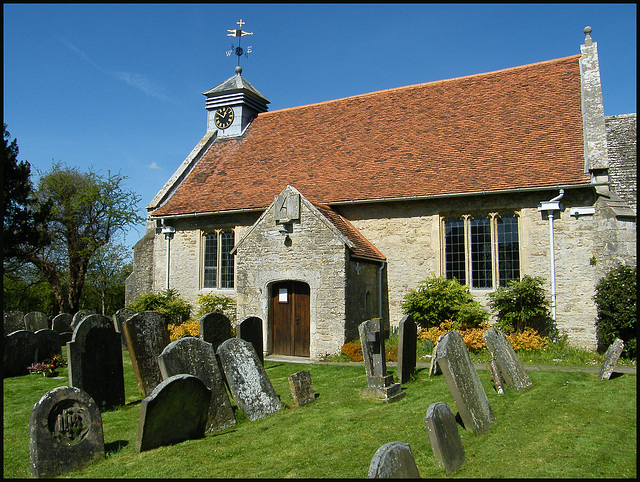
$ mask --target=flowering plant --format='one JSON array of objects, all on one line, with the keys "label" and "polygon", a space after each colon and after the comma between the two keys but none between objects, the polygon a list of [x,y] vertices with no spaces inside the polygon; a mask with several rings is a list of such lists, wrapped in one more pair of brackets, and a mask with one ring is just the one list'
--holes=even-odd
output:
[{"label": "flowering plant", "polygon": [[41,362],[36,362],[27,367],[30,374],[35,374],[53,373],[55,367],[51,363]]}]

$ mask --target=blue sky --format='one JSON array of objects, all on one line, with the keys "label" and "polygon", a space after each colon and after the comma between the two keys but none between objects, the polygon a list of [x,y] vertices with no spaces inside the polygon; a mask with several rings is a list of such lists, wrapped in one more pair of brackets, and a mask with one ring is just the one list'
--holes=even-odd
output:
[{"label": "blue sky", "polygon": [[[241,61],[243,76],[271,101],[270,111],[385,89],[481,73],[579,54],[586,25],[593,27],[592,38],[598,45],[605,115],[636,113],[636,4],[179,4],[4,4],[3,46],[4,50],[4,119],[12,138],[17,138],[20,151],[19,159],[30,161],[33,170],[47,171],[55,160],[85,170],[90,166],[102,172],[119,172],[128,177],[126,187],[141,195],[140,214],[205,133],[206,127],[204,92],[232,76],[238,57],[225,55],[236,39],[225,36],[242,18],[244,30],[254,35],[242,37],[242,47],[252,46],[252,53]],[[143,224],[128,232],[125,243],[132,246],[144,233]]]}]

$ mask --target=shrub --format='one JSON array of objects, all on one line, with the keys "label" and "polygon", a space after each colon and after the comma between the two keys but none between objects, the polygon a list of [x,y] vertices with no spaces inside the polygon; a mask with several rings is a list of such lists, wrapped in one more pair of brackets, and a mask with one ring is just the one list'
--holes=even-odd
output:
[{"label": "shrub", "polygon": [[172,324],[168,324],[168,328],[170,335],[170,340],[173,342],[184,336],[199,336],[199,322],[191,320],[178,325]]},{"label": "shrub", "polygon": [[128,307],[138,312],[152,310],[163,314],[166,318],[167,325],[171,324],[178,325],[189,319],[191,310],[190,304],[179,296],[179,294],[174,288],[157,293],[144,293],[137,297]]},{"label": "shrub", "polygon": [[356,362],[363,361],[363,355],[361,345],[354,342],[348,342],[343,345],[341,350],[344,355],[352,360]]},{"label": "shrub", "polygon": [[233,298],[226,296],[211,294],[202,294],[197,296],[196,301],[199,307],[196,317],[198,319],[208,313],[222,313],[228,316],[229,312],[235,311],[235,301]]},{"label": "shrub", "polygon": [[549,311],[549,303],[546,298],[543,286],[545,279],[540,277],[532,277],[527,275],[520,281],[509,281],[506,288],[501,286],[494,292],[489,294],[490,307],[497,312],[497,326],[506,333],[522,333],[527,328],[532,328],[540,333],[553,339],[557,338],[557,332],[554,321]]},{"label": "shrub", "polygon": [[597,306],[597,319],[596,324],[597,346],[599,352],[605,351],[616,338],[622,339],[625,343],[623,354],[624,358],[637,359],[637,279],[637,266],[631,267],[624,264],[614,269],[610,270],[608,274],[596,284],[596,293],[593,298]]},{"label": "shrub", "polygon": [[416,289],[412,290],[405,296],[402,304],[403,312],[412,316],[417,325],[423,328],[435,327],[448,320],[453,321],[453,330],[463,326],[472,327],[478,326],[482,323],[488,321],[489,313],[472,296],[467,285],[460,285],[456,279],[448,281],[444,276],[438,277],[433,275],[420,283]]}]

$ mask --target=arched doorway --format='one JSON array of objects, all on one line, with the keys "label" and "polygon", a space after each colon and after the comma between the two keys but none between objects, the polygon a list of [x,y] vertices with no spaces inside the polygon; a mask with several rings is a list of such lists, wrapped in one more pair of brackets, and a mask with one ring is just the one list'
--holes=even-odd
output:
[{"label": "arched doorway", "polygon": [[272,353],[275,354],[306,357],[310,356],[310,287],[306,283],[294,281],[281,281],[273,284],[271,288],[271,315],[272,337]]}]

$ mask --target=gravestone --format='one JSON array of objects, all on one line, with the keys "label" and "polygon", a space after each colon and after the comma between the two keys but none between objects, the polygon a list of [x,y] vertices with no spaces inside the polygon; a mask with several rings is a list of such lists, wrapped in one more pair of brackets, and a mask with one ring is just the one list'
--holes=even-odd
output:
[{"label": "gravestone", "polygon": [[27,367],[36,361],[37,341],[34,333],[26,330],[17,330],[4,337],[3,358],[3,378],[30,374]]},{"label": "gravestone", "polygon": [[4,327],[4,336],[5,336],[12,332],[25,329],[24,318],[24,313],[20,311],[13,312],[3,313]]},{"label": "gravestone", "polygon": [[83,318],[92,314],[96,314],[94,310],[81,309],[73,315],[71,325],[72,331],[76,330],[75,329]]},{"label": "gravestone", "polygon": [[101,411],[108,410],[125,403],[124,376],[120,335],[114,331],[109,319],[101,315],[93,314],[83,318],[76,328],[71,341],[67,343],[67,356],[69,385],[81,389],[90,395]]},{"label": "gravestone", "polygon": [[436,466],[445,469],[447,474],[451,474],[461,467],[465,461],[465,454],[453,411],[445,402],[438,402],[430,405],[428,408],[425,420],[429,438],[434,456]]},{"label": "gravestone", "polygon": [[36,312],[27,313],[24,317],[25,330],[29,331],[34,332],[38,331],[42,329],[50,329],[49,321],[47,315],[41,312],[34,311]]},{"label": "gravestone", "polygon": [[127,345],[138,387],[143,396],[149,396],[153,390],[163,379],[158,365],[157,358],[166,346],[170,343],[170,339],[164,316],[160,313],[152,311],[144,311],[135,314],[123,323],[122,327],[127,341]]},{"label": "gravestone", "polygon": [[361,396],[365,397],[382,399],[386,402],[391,402],[396,401],[404,397],[405,393],[401,389],[400,383],[393,383],[393,375],[387,373],[385,354],[384,337],[384,331],[381,318],[364,321],[358,327],[361,341],[364,364],[367,378],[368,386],[361,389]]},{"label": "gravestone", "polygon": [[530,387],[532,383],[525,370],[523,365],[514,350],[511,344],[502,331],[495,327],[491,327],[483,332],[483,339],[499,370],[507,385],[517,390],[522,390]]},{"label": "gravestone", "polygon": [[310,372],[306,371],[301,371],[293,374],[288,377],[288,380],[292,396],[294,403],[297,407],[301,407],[316,400],[312,385]]},{"label": "gravestone", "polygon": [[371,461],[367,478],[420,478],[418,470],[409,444],[395,441],[385,444],[376,451]]},{"label": "gravestone", "polygon": [[612,373],[624,349],[624,343],[622,339],[617,338],[609,347],[606,352],[604,358],[603,364],[602,364],[598,375],[600,379],[610,379]]},{"label": "gravestone", "polygon": [[194,376],[186,374],[180,374],[171,377],[159,384],[141,403],[136,443],[136,450],[140,452],[186,440],[204,437],[211,394],[203,381]]},{"label": "gravestone", "polygon": [[282,409],[281,403],[252,344],[245,340],[238,338],[231,338],[220,345],[217,352],[218,357],[226,378],[232,396],[237,405],[243,410],[250,421],[256,421]]},{"label": "gravestone", "polygon": [[440,335],[437,340],[436,344],[433,349],[432,354],[430,368],[429,372],[429,376],[441,375],[442,373],[437,363],[437,353],[438,345],[444,335]]},{"label": "gravestone", "polygon": [[500,372],[495,360],[491,359],[488,363],[488,368],[491,374],[494,385],[496,392],[500,395],[504,394],[504,388],[501,377]]},{"label": "gravestone", "polygon": [[201,317],[199,321],[200,338],[206,342],[211,343],[215,354],[215,352],[220,344],[230,338],[231,338],[231,323],[227,316],[221,313],[211,312],[213,313],[208,313]]},{"label": "gravestone", "polygon": [[59,333],[50,329],[43,329],[35,332],[36,346],[36,353],[35,355],[36,361],[42,361],[49,360],[56,355],[61,355],[62,351],[60,337]]},{"label": "gravestone", "polygon": [[236,329],[237,333],[237,337],[250,342],[253,346],[259,358],[261,363],[264,363],[263,334],[263,321],[258,317],[252,316],[246,318],[237,325]]},{"label": "gravestone", "polygon": [[486,394],[472,362],[464,342],[459,332],[451,331],[444,335],[438,345],[437,360],[457,407],[466,430],[478,433],[486,432],[495,419]]},{"label": "gravestone", "polygon": [[114,328],[116,332],[120,333],[121,337],[121,343],[126,350],[126,341],[122,327],[122,325],[125,321],[136,313],[136,311],[126,307],[120,309],[116,311],[112,317]]},{"label": "gravestone", "polygon": [[416,365],[417,333],[417,326],[410,315],[405,315],[399,323],[399,336],[398,355],[397,368],[398,378],[400,383],[406,383],[410,378],[411,374],[415,371]]},{"label": "gravestone", "polygon": [[53,318],[52,329],[60,333],[65,333],[73,331],[71,325],[73,318],[70,314],[66,313],[60,313]]},{"label": "gravestone", "polygon": [[48,478],[78,470],[98,460],[105,458],[105,454],[102,419],[97,406],[91,397],[84,391],[71,387],[57,387],[44,395],[34,406],[30,415],[29,432],[30,465],[32,477]]},{"label": "gravestone", "polygon": [[195,337],[183,337],[167,345],[158,357],[158,364],[164,380],[179,374],[187,374],[195,376],[202,380],[207,388],[211,389],[211,394],[207,418],[206,433],[226,429],[236,424],[236,422],[221,371],[211,344]]}]

